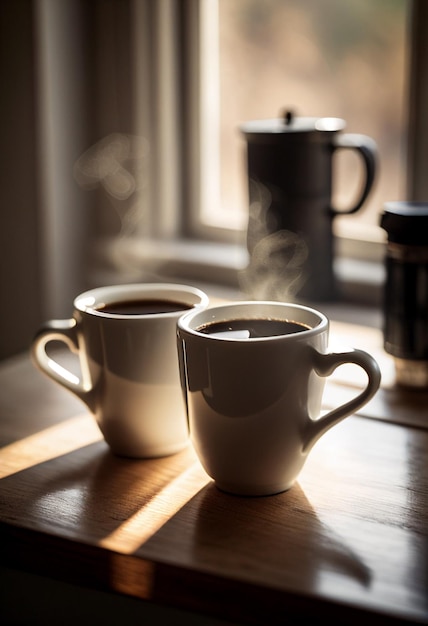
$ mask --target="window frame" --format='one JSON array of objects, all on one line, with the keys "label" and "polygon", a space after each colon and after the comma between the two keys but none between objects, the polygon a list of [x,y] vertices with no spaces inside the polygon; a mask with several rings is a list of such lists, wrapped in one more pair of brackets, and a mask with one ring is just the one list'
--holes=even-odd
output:
[{"label": "window frame", "polygon": [[[410,0],[408,29],[409,37],[407,92],[405,96],[405,111],[407,126],[409,130],[405,146],[406,157],[409,164],[405,177],[405,187],[408,200],[420,200],[428,197],[428,185],[424,180],[423,165],[415,166],[414,161],[421,163],[421,155],[427,160],[428,150],[423,144],[428,132],[428,125],[423,115],[424,103],[428,101],[428,94],[423,92],[427,81],[421,79],[428,74],[428,56],[423,19],[428,19],[428,12],[422,0]],[[191,90],[187,92],[187,106],[192,112],[192,119],[199,122],[189,127],[193,149],[190,153],[190,161],[189,171],[198,173],[186,183],[193,189],[189,204],[190,209],[185,216],[185,232],[192,238],[245,244],[245,227],[241,232],[200,223],[199,208],[208,198],[220,202],[219,193],[210,188],[208,192],[204,194],[204,185],[209,169],[205,156],[208,143],[212,152],[219,148],[214,139],[204,133],[204,103],[199,91],[203,86],[203,82],[200,78],[201,65],[190,64],[186,65],[194,79],[187,84],[191,84]],[[379,263],[383,257],[383,241],[379,240],[379,233],[367,233],[365,229],[359,230],[339,227],[335,236],[337,243],[337,253],[339,257],[367,260]],[[204,14],[210,4],[212,14],[217,0],[189,0],[186,4],[186,22],[191,24],[187,36],[187,49],[186,58],[200,59],[204,57],[204,51],[201,45],[202,34],[208,22],[213,29],[213,17],[207,18]],[[209,70],[210,80],[219,88],[218,66]],[[424,129],[421,134],[415,129]],[[204,63],[210,62],[205,58]]]},{"label": "window frame", "polygon": [[[208,159],[207,155],[218,154],[218,142],[213,131],[207,136],[205,127],[205,108],[209,103],[209,89],[219,89],[218,67],[210,67],[208,83],[205,79],[207,75],[204,43],[208,25],[213,37],[213,13],[217,0],[160,0],[146,17],[144,32],[136,30],[135,39],[147,32],[147,16],[154,35],[150,52],[151,74],[143,76],[135,74],[136,83],[149,80],[154,93],[151,99],[148,125],[143,130],[150,136],[155,148],[155,164],[152,169],[151,191],[144,200],[153,226],[146,234],[155,241],[148,254],[141,255],[141,266],[160,268],[171,276],[171,269],[175,258],[177,276],[198,277],[202,268],[206,281],[226,282],[239,288],[239,273],[246,265],[246,227],[236,230],[203,224],[199,218],[201,205],[207,197],[219,202],[219,190],[215,188],[219,163]],[[406,147],[409,164],[406,183],[408,200],[427,198],[427,184],[424,179],[423,164],[427,154],[428,123],[423,114],[428,95],[423,78],[428,76],[427,48],[423,27],[428,11],[422,0],[413,0],[409,9],[409,43],[407,107],[409,132]],[[335,235],[338,272],[348,298],[379,304],[381,286],[383,281],[382,264],[385,243],[377,239],[351,235]],[[140,244],[137,238],[134,242],[134,264],[138,264]],[[162,133],[165,128],[180,129],[180,132]],[[164,107],[166,92],[170,95],[168,107]],[[137,121],[143,107],[136,105]],[[136,8],[140,0],[131,0]],[[367,275],[371,279],[365,290]],[[155,76],[162,76],[163,80],[158,82]],[[142,24],[141,18],[135,24]]]},{"label": "window frame", "polygon": [[428,121],[426,113],[428,109],[428,4],[422,0],[412,0],[411,4],[409,32],[410,42],[409,76],[408,81],[408,130],[407,153],[407,199],[414,201],[428,201],[428,182],[426,174],[428,163]]},{"label": "window frame", "polygon": [[[88,275],[83,277],[86,283],[151,279],[197,280],[239,287],[239,274],[246,262],[245,228],[239,232],[204,226],[198,219],[201,196],[205,187],[202,157],[203,135],[201,131],[202,105],[200,94],[202,86],[200,56],[202,41],[200,29],[203,18],[202,11],[212,0],[122,0],[107,4],[112,13],[106,20],[106,3],[79,4],[81,22],[90,24],[102,14],[98,32],[102,32],[102,41],[92,37],[94,31],[90,29],[86,43],[93,51],[98,61],[84,71],[89,73],[88,94],[92,99],[96,117],[86,120],[89,129],[86,145],[90,146],[97,137],[102,137],[115,130],[133,133],[147,138],[152,148],[145,186],[141,185],[135,200],[145,216],[130,239],[119,241],[105,211],[93,211],[92,227],[85,237],[90,254]],[[428,186],[424,174],[424,166],[428,161],[428,121],[424,112],[428,109],[428,49],[425,34],[428,17],[428,6],[421,0],[413,0],[410,11],[410,47],[408,93],[408,199],[423,200],[428,198]],[[338,254],[354,258],[363,256],[363,263],[371,262],[379,270],[384,248],[380,242],[337,238]],[[62,141],[56,152],[69,150],[63,138],[68,132],[70,143],[81,121],[77,118],[65,126],[54,128],[55,120],[49,119],[49,129]],[[345,271],[340,275],[352,286],[359,271],[355,266],[350,275]],[[98,193],[84,204],[109,204],[107,200]],[[49,255],[49,265],[62,266],[62,257],[59,251],[57,260]],[[355,293],[375,302],[361,286]],[[61,210],[56,202],[51,208],[57,221]],[[56,182],[49,178],[44,184],[46,189],[55,187]],[[377,272],[377,294],[381,285],[382,275]],[[122,262],[123,254],[129,261],[130,272]],[[365,266],[359,281],[370,275]],[[116,102],[121,106],[120,116],[113,109]],[[68,162],[79,155],[66,152]],[[52,10],[49,0],[43,0],[43,6]],[[38,138],[42,146],[45,138],[42,130]],[[116,84],[117,94],[113,102],[111,96]],[[59,274],[53,283],[60,284],[62,279]],[[107,76],[109,91],[102,83]],[[45,171],[52,169],[46,161]],[[130,74],[123,80],[124,70]],[[118,27],[117,13],[122,20]]]},{"label": "window frame", "polygon": [[[428,108],[428,45],[427,41],[428,5],[422,0],[411,0],[409,4],[407,30],[409,39],[404,113],[407,130],[405,141],[405,157],[404,161],[407,165],[405,175],[405,199],[416,201],[428,201],[428,179],[425,174],[428,163],[428,118],[425,113]],[[385,237],[380,230],[381,239],[363,234],[336,234],[335,239],[338,273],[345,287],[344,292],[345,298],[380,306],[384,279],[383,265]],[[189,231],[194,239],[221,240],[245,245],[245,232],[239,233],[200,224],[197,214],[197,207],[193,200]],[[199,56],[197,35],[195,31],[190,39],[193,43],[193,56]],[[191,130],[197,134],[196,142],[204,141],[199,127]],[[203,201],[201,188],[193,192],[193,199],[198,198]],[[193,118],[202,120],[203,111]],[[192,3],[197,5],[197,0]]]}]

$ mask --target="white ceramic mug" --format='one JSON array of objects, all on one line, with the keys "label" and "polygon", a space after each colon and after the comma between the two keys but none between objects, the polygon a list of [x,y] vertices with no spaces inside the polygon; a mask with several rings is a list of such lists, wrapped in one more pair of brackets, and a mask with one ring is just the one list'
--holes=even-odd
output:
[{"label": "white ceramic mug", "polygon": [[[189,286],[173,284],[130,284],[96,288],[81,294],[74,301],[74,313],[71,319],[47,321],[38,331],[32,342],[32,356],[35,363],[45,374],[80,398],[91,410],[106,441],[114,453],[129,457],[144,458],[170,455],[179,451],[188,443],[188,429],[180,384],[176,347],[176,324],[179,317],[189,309],[200,309],[208,305],[208,296],[198,289]],[[54,341],[64,342],[71,351],[78,354],[81,374],[77,377],[47,352],[48,344]]]},{"label": "white ceramic mug", "polygon": [[[191,440],[203,467],[221,490],[242,495],[267,495],[287,490],[295,481],[313,445],[330,428],[365,404],[376,392],[380,384],[380,372],[376,361],[366,352],[355,350],[328,354],[329,321],[322,313],[304,306],[274,302],[239,302],[185,314],[178,320],[177,341],[182,384],[186,399]],[[321,404],[325,380],[339,365],[352,362],[366,371],[368,378],[367,386],[352,400],[321,416]],[[263,323],[262,336],[248,339],[248,332],[239,329],[236,320],[245,320],[245,328]],[[297,322],[292,334],[281,322]]]}]

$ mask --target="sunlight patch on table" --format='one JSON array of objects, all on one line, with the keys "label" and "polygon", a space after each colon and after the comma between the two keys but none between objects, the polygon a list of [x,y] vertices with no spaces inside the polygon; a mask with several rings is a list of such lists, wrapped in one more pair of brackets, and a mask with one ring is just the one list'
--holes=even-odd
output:
[{"label": "sunlight patch on table", "polygon": [[113,532],[100,541],[99,545],[111,550],[117,550],[123,553],[131,554],[149,539],[195,495],[208,483],[210,479],[197,460],[158,493],[145,505]]},{"label": "sunlight patch on table", "polygon": [[102,440],[102,435],[93,417],[85,414],[68,419],[6,446],[0,449],[0,479],[69,453],[82,447]]}]

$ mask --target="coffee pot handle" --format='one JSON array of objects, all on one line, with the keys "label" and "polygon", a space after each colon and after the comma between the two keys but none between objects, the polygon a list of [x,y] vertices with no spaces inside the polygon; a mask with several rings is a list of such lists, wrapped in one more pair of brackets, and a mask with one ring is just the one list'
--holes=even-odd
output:
[{"label": "coffee pot handle", "polygon": [[371,138],[365,135],[359,134],[351,134],[337,134],[333,146],[333,150],[345,149],[356,151],[362,157],[365,171],[365,179],[363,184],[361,193],[358,199],[350,208],[338,210],[331,206],[331,210],[334,215],[352,214],[356,212],[361,208],[368,196],[373,186],[377,169],[377,146],[375,141]]}]

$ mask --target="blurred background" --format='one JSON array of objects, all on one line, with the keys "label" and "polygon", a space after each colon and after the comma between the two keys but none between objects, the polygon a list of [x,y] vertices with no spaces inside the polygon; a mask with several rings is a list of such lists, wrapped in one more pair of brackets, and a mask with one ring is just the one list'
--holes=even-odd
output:
[{"label": "blurred background", "polygon": [[[0,50],[2,142],[0,177],[2,193],[0,241],[0,359],[27,349],[32,335],[43,319],[71,316],[73,297],[86,288],[113,282],[173,280],[240,292],[239,277],[248,260],[244,242],[248,209],[245,143],[238,126],[246,120],[276,118],[288,107],[300,116],[342,117],[346,122],[346,131],[370,135],[379,146],[380,168],[374,191],[362,213],[334,221],[339,257],[352,264],[363,285],[369,263],[379,287],[382,277],[383,234],[378,223],[383,202],[393,199],[426,199],[427,131],[426,112],[427,10],[422,1],[396,0],[155,0],[2,0],[0,7]],[[360,163],[345,155],[338,160],[334,191],[338,204],[344,206],[356,193]]]}]

